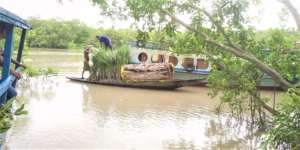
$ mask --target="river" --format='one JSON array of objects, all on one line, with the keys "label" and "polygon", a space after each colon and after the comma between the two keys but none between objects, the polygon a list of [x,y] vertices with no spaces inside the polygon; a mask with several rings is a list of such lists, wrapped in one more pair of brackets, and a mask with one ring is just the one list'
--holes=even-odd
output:
[{"label": "river", "polygon": [[126,88],[87,84],[73,82],[66,79],[65,75],[80,75],[82,64],[82,54],[78,52],[74,52],[53,50],[32,50],[25,58],[24,63],[37,67],[52,67],[59,71],[58,75],[47,77],[39,77],[23,79],[18,83],[19,100],[25,101],[28,115],[17,117],[14,125],[10,132],[9,140],[6,144],[9,148],[13,149],[138,149],[240,149],[255,149],[258,142],[256,138],[251,138],[247,124],[242,124],[230,118],[228,114],[216,114],[214,110],[218,103],[218,99],[211,99],[208,95],[208,89],[201,87],[186,87],[173,91],[164,91]]}]

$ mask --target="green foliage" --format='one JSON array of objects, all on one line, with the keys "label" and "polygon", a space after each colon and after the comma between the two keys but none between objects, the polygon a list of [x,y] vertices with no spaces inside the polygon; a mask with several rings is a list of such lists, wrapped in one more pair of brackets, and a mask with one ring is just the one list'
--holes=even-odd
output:
[{"label": "green foliage", "polygon": [[14,100],[12,99],[8,101],[2,106],[0,106],[0,133],[3,133],[7,131],[12,125],[13,115],[22,115],[27,114],[27,111],[24,111],[24,107],[25,107],[23,103],[13,114],[11,111],[12,105]]},{"label": "green foliage", "polygon": [[130,60],[129,52],[129,48],[126,44],[113,50],[107,49],[106,49],[102,47],[95,51],[93,54],[92,60],[93,64],[91,72],[91,76],[88,78],[91,80],[112,79],[119,80],[121,79],[121,68],[124,64],[128,64]]},{"label": "green foliage", "polygon": [[266,54],[268,54],[267,58],[267,63],[271,66],[275,68],[280,74],[290,82],[295,83],[297,82],[300,77],[300,47],[294,44],[300,37],[300,33],[284,30],[278,30],[272,29],[260,34],[258,38],[262,39],[269,51],[266,51]]},{"label": "green foliage", "polygon": [[0,133],[4,133],[6,131],[10,128],[12,124],[11,122],[13,118],[12,114],[11,113],[12,100],[10,101],[9,101],[4,105],[1,107],[0,106],[0,111],[1,115],[0,116],[1,116],[0,121]]},{"label": "green foliage", "polygon": [[140,40],[146,42],[149,40],[149,36],[150,37],[148,32],[143,32],[145,31],[138,30],[137,39],[138,40]]},{"label": "green foliage", "polygon": [[198,39],[194,36],[190,36],[193,35],[193,34],[189,32],[175,32],[175,35],[170,38],[170,37],[165,38],[168,42],[171,47],[172,47],[172,51],[173,53],[182,54],[203,54],[204,51],[205,53],[205,46],[202,41]]},{"label": "green foliage", "polygon": [[[262,103],[266,103],[269,99],[262,98],[259,91],[258,91],[257,87],[262,81],[264,74],[252,64],[239,58],[235,58],[231,55],[226,53],[219,52],[218,56],[216,56],[209,58],[212,63],[212,70],[209,76],[208,81],[208,85],[210,88],[210,96],[214,97],[220,94],[220,99],[221,101],[217,111],[221,111],[223,107],[228,106],[234,116],[244,121],[243,114],[251,112],[250,113],[251,118],[250,122],[254,123],[257,122],[261,127],[265,126],[264,122],[265,117],[265,113],[262,111],[263,107]],[[261,49],[256,49],[258,56],[261,56]],[[248,42],[252,41],[249,38]]]},{"label": "green foliage", "polygon": [[50,67],[46,68],[36,68],[29,66],[27,66],[27,67],[24,71],[25,74],[30,77],[41,76],[47,76],[52,74],[56,74],[57,72],[57,71]]},{"label": "green foliage", "polygon": [[[113,29],[96,29],[89,27],[83,23],[77,20],[68,21],[64,21],[55,19],[45,20],[41,20],[37,18],[31,18],[27,21],[33,26],[33,30],[29,31],[26,39],[26,43],[29,47],[42,48],[82,48],[88,45],[99,45],[97,38],[96,40],[96,35],[106,35],[110,37],[113,43],[113,47],[118,47],[124,44],[126,44],[130,41],[134,40],[136,36],[136,32],[134,30],[124,29],[115,30]],[[15,37],[15,46],[16,48],[19,40],[20,31],[16,31],[17,35]]]},{"label": "green foliage", "polygon": [[33,30],[29,31],[26,42],[27,42],[30,47],[56,48],[67,48],[80,47],[86,44],[88,38],[93,30],[82,23],[76,20],[68,21],[63,21],[54,19],[48,20],[40,20],[35,18],[31,18],[27,21],[32,25],[33,29]]},{"label": "green foliage", "polygon": [[276,115],[272,123],[272,127],[270,131],[268,131],[266,135],[266,139],[267,139],[264,146],[267,147],[277,149],[300,149],[300,98],[298,94],[297,96],[295,89],[289,89],[282,102],[279,106],[279,108],[280,114]]}]

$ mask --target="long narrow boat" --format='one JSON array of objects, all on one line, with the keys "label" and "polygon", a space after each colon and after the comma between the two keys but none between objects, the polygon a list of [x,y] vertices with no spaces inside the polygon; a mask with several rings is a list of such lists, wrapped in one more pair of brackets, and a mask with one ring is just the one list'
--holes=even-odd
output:
[{"label": "long narrow boat", "polygon": [[83,82],[87,83],[98,84],[115,86],[128,87],[139,88],[154,89],[169,90],[173,90],[182,87],[187,86],[191,86],[199,84],[206,79],[202,79],[184,80],[167,80],[149,81],[128,81],[110,80],[93,81],[89,81],[89,80],[76,77],[66,77],[69,79],[73,81]]},{"label": "long narrow boat", "polygon": [[[269,79],[270,80],[266,79],[263,79],[259,85],[257,85],[257,89],[264,90],[281,90],[283,89],[279,86],[281,85],[276,84],[273,80]],[[207,87],[208,87],[208,82],[207,80],[204,80],[197,82],[198,84],[194,86]]]}]

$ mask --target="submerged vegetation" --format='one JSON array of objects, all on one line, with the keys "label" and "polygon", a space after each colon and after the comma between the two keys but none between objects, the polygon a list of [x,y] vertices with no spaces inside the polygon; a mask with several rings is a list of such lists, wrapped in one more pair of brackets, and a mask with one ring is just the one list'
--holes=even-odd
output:
[{"label": "submerged vegetation", "polygon": [[91,69],[91,74],[89,78],[89,80],[98,81],[96,80],[107,79],[121,80],[121,68],[124,64],[128,64],[130,60],[129,52],[129,48],[127,45],[123,45],[113,50],[104,48],[102,47],[98,49],[94,50],[92,59],[93,65]]},{"label": "submerged vegetation", "polygon": [[54,69],[50,67],[44,68],[36,68],[29,66],[24,70],[24,73],[29,77],[42,76],[46,76],[54,74],[57,74],[57,71]]}]

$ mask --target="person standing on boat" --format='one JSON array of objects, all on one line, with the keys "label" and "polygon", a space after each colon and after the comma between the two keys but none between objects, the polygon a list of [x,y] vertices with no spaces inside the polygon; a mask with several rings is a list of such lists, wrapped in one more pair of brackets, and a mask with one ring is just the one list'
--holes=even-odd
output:
[{"label": "person standing on boat", "polygon": [[99,42],[103,44],[105,48],[108,48],[112,50],[112,44],[111,40],[108,36],[104,35],[98,36],[100,35],[96,36],[96,37],[99,41]]},{"label": "person standing on boat", "polygon": [[92,46],[90,45],[86,47],[84,51],[84,62],[83,66],[84,64],[82,74],[82,80],[84,77],[84,72],[86,71],[90,72],[91,68],[90,64],[91,56],[90,56],[92,52]]}]

